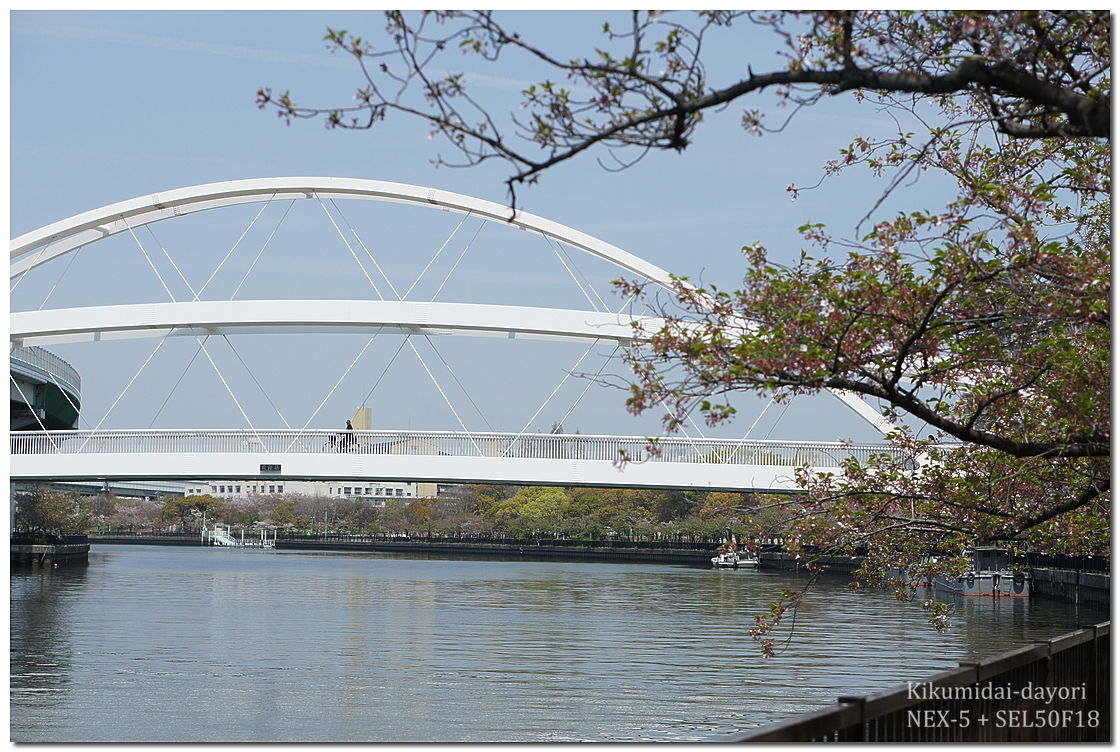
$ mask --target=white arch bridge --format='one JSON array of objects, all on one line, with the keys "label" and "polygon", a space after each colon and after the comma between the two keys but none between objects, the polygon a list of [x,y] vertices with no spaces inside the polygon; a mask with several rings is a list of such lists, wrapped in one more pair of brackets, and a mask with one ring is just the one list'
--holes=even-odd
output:
[{"label": "white arch bridge", "polygon": [[[797,491],[793,470],[800,465],[836,472],[844,458],[894,451],[886,445],[664,437],[650,453],[645,437],[482,432],[470,430],[456,412],[462,432],[358,431],[348,434],[307,427],[275,429],[253,427],[247,429],[107,430],[31,431],[11,432],[10,474],[13,480],[214,479],[288,478],[295,479],[373,478],[386,480],[778,491]],[[162,276],[159,281],[172,302],[28,310],[11,313],[11,348],[158,337],[156,349],[171,337],[194,337],[203,353],[207,337],[275,333],[380,335],[497,337],[625,345],[642,341],[659,327],[659,318],[612,312],[584,291],[593,311],[408,299],[385,277],[391,296],[385,296],[347,241],[377,300],[208,300],[201,297],[217,270],[196,290],[179,274],[190,290],[189,299],[177,299]],[[667,272],[616,247],[568,227],[488,201],[432,189],[379,181],[335,178],[268,178],[201,185],[117,203],[51,224],[12,240],[10,276],[16,286],[33,269],[108,237],[183,215],[253,202],[353,199],[395,202],[437,209],[510,226],[609,262],[627,273],[668,289],[672,279]],[[878,412],[855,395],[836,393],[838,399],[884,433],[886,426]],[[363,245],[378,272],[384,273]]]}]

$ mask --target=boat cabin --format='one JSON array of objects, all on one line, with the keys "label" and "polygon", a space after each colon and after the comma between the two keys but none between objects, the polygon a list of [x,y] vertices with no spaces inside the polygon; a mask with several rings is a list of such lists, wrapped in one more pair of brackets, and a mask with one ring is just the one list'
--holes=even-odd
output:
[{"label": "boat cabin", "polygon": [[1007,549],[990,547],[972,548],[972,558],[973,570],[977,572],[992,571],[1007,571],[1011,564],[1011,555]]}]

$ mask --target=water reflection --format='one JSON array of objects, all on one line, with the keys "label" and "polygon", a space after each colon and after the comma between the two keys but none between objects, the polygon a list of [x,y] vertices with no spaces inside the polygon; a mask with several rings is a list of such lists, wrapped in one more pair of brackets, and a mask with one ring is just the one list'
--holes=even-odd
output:
[{"label": "water reflection", "polygon": [[[12,738],[18,741],[460,741],[691,740],[774,720],[833,701],[839,694],[872,691],[1063,631],[1091,618],[1049,601],[965,602],[951,633],[934,633],[917,603],[898,603],[888,595],[848,591],[841,580],[826,584],[805,603],[788,633],[788,647],[774,660],[763,660],[746,631],[783,589],[801,585],[794,576],[742,570],[725,572],[680,566],[406,558],[373,554],[134,547],[101,547],[91,558],[89,581],[12,576],[12,687],[35,685],[39,653],[56,656],[67,699],[48,708],[12,691]],[[55,647],[42,651],[17,614],[32,614],[38,600],[55,621]]]},{"label": "water reflection", "polygon": [[67,702],[73,679],[70,671],[74,657],[73,634],[74,595],[82,593],[89,571],[84,567],[55,569],[35,568],[13,570],[10,591],[10,696],[12,705],[24,708],[28,719],[37,726],[50,729],[56,714]]}]

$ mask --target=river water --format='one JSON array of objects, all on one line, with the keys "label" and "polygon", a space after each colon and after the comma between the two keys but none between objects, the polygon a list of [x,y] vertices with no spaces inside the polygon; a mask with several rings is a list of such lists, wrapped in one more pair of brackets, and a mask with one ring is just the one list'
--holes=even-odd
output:
[{"label": "river water", "polygon": [[371,554],[97,545],[88,568],[11,572],[11,739],[16,742],[667,741],[699,740],[780,719],[830,703],[840,694],[860,694],[923,678],[928,674],[1107,618],[1107,613],[1039,599],[959,599],[960,613],[949,633],[933,632],[917,604],[896,602],[890,595],[848,591],[840,578],[819,587],[800,610],[786,649],[776,658],[764,660],[746,630],[784,588],[799,586],[790,574],[650,564],[463,560]]}]

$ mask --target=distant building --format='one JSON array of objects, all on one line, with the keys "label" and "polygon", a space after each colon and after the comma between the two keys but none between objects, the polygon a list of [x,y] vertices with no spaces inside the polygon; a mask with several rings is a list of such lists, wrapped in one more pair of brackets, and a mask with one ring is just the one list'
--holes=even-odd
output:
[{"label": "distant building", "polygon": [[372,430],[372,409],[367,407],[365,408],[359,408],[354,411],[351,418],[353,427],[356,430],[364,431],[367,430]]},{"label": "distant building", "polygon": [[382,506],[387,499],[421,498],[437,497],[438,487],[436,483],[419,483],[376,481],[365,479],[314,481],[306,481],[271,479],[250,479],[246,480],[194,481],[187,482],[184,495],[210,495],[216,498],[245,498],[251,495],[296,494],[314,497],[345,498],[360,498]]}]

